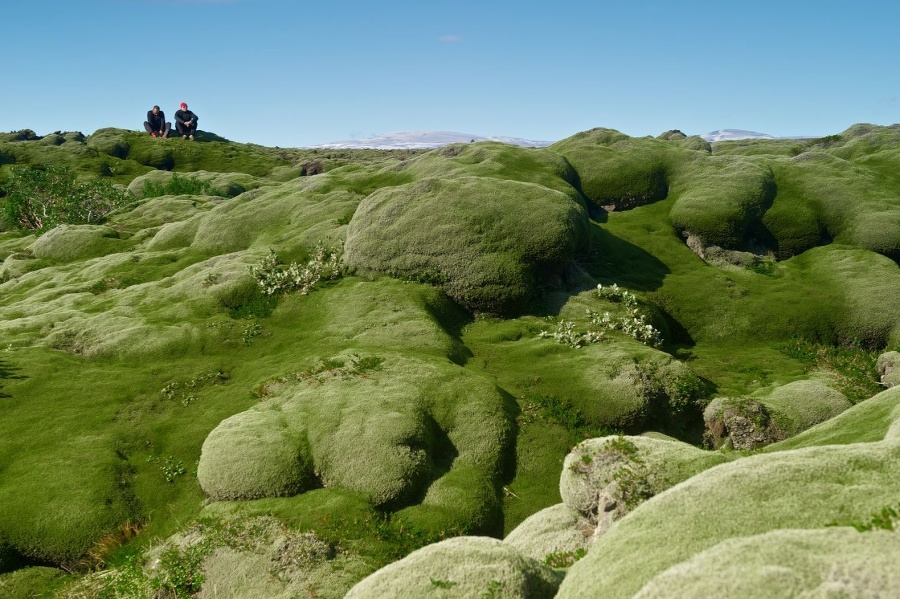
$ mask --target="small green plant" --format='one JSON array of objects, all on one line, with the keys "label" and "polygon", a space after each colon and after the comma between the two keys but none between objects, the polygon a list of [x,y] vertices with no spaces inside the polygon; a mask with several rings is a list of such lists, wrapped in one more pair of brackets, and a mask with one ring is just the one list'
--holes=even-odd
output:
[{"label": "small green plant", "polygon": [[444,589],[448,589],[452,588],[458,584],[456,582],[448,580],[443,580],[431,578],[430,580],[431,584],[438,588]]},{"label": "small green plant", "polygon": [[609,286],[597,285],[597,294],[599,298],[612,302],[623,304],[627,310],[625,315],[615,319],[607,312],[601,315],[592,310],[588,310],[588,317],[591,323],[599,329],[620,330],[642,343],[657,348],[662,346],[663,340],[661,332],[648,322],[648,316],[641,311],[639,301],[633,293],[621,288],[616,284]]},{"label": "small green plant", "polygon": [[608,427],[594,425],[587,421],[581,413],[569,402],[552,395],[531,392],[522,397],[522,411],[519,417],[521,423],[528,423],[540,419],[560,425],[580,441],[585,439],[605,436],[619,433],[617,431]]},{"label": "small green plant", "polygon": [[303,267],[296,262],[286,266],[280,262],[274,249],[270,249],[269,253],[259,264],[250,267],[250,271],[265,295],[269,296],[293,292],[306,294],[314,288],[319,281],[338,278],[341,274],[339,251],[331,248],[326,248],[320,241],[315,247],[313,256]]},{"label": "small green plant", "polygon": [[171,401],[179,401],[185,408],[198,399],[197,392],[206,386],[223,384],[228,380],[229,376],[220,370],[200,372],[190,379],[185,381],[174,381],[169,383],[162,389],[161,394],[164,399]]},{"label": "small green plant", "polygon": [[492,580],[488,582],[486,589],[479,594],[479,599],[495,599],[503,596],[503,585],[501,581],[496,580]]},{"label": "small green plant", "polygon": [[877,368],[878,351],[872,351],[855,347],[837,347],[820,343],[815,343],[802,339],[796,338],[775,347],[780,351],[804,364],[808,370],[818,369],[827,370],[836,376],[837,387],[852,403],[857,403],[874,395],[883,390]]},{"label": "small green plant", "polygon": [[760,274],[770,276],[776,271],[777,263],[774,258],[768,257],[755,256],[753,260],[746,266],[747,270]]},{"label": "small green plant", "polygon": [[900,504],[896,507],[885,506],[881,511],[873,515],[868,522],[849,524],[861,532],[868,532],[880,530],[895,531],[900,530]]},{"label": "small green plant", "polygon": [[255,320],[247,324],[242,331],[242,340],[245,346],[250,346],[254,338],[260,336],[262,333],[262,326]]},{"label": "small green plant", "polygon": [[202,562],[209,553],[211,549],[204,544],[198,544],[182,549],[175,547],[171,547],[163,551],[160,555],[157,574],[150,580],[151,587],[155,590],[164,590],[171,591],[175,597],[182,596],[191,596],[200,591],[205,578],[202,569]]},{"label": "small green plant", "polygon": [[565,569],[571,567],[576,562],[585,556],[587,552],[584,548],[578,548],[577,550],[571,551],[556,552],[547,554],[544,559],[544,563],[548,566],[559,569]]},{"label": "small green plant", "polygon": [[552,338],[559,343],[575,349],[591,344],[603,341],[605,337],[601,331],[589,330],[582,332],[576,331],[576,322],[563,320],[558,323],[556,330],[552,333],[546,330],[542,330],[538,335],[539,338]]},{"label": "small green plant", "polygon": [[169,483],[173,483],[177,477],[186,474],[186,469],[183,462],[170,455],[168,456],[160,467],[165,479]]}]

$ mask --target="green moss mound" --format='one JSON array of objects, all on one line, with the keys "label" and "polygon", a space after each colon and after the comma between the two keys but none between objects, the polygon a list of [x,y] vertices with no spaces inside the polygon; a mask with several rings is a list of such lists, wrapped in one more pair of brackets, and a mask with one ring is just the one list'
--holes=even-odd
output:
[{"label": "green moss mound", "polygon": [[534,148],[525,148],[494,142],[480,142],[469,144],[451,144],[390,168],[390,172],[414,175],[416,179],[449,178],[473,176],[537,184],[571,195],[578,186],[578,175],[566,158],[550,150]]},{"label": "green moss mound", "polygon": [[30,248],[35,258],[65,262],[79,260],[123,251],[129,245],[127,241],[120,239],[120,234],[108,226],[88,225],[59,225],[39,237]]},{"label": "green moss mound", "polygon": [[524,520],[504,538],[504,542],[526,556],[544,563],[555,554],[573,556],[580,551],[586,551],[590,544],[593,527],[581,514],[564,503],[560,503],[543,509]]},{"label": "green moss mound", "polygon": [[743,248],[749,236],[751,227],[758,222],[775,197],[775,181],[771,170],[766,166],[743,160],[723,158],[709,158],[704,163],[703,168],[683,174],[673,186],[673,194],[677,193],[677,199],[671,211],[671,218],[675,228],[685,236],[689,233],[696,233],[705,244],[733,248]]},{"label": "green moss mound", "polygon": [[849,528],[836,528],[828,530],[781,530],[755,536],[724,541],[655,577],[634,596],[644,599],[670,597],[673,589],[686,596],[707,596],[721,594],[751,598],[786,598],[806,596],[893,596],[900,593],[900,577],[895,566],[900,556],[900,535],[886,531],[861,533]]},{"label": "green moss mound", "polygon": [[581,442],[566,456],[560,478],[560,494],[565,505],[579,514],[589,523],[592,537],[596,538],[605,533],[614,522],[651,497],[703,470],[725,462],[729,458],[717,453],[706,452],[684,443],[643,436],[618,436],[590,439]]},{"label": "green moss mound", "polygon": [[0,575],[0,594],[11,599],[43,597],[53,596],[53,592],[63,586],[70,576],[60,569],[45,567],[29,567],[8,574]]},{"label": "green moss mound", "polygon": [[395,598],[415,596],[472,597],[482,595],[503,598],[552,598],[563,575],[536,561],[519,554],[516,550],[495,539],[480,537],[460,537],[425,547],[367,577],[348,592],[347,598]]},{"label": "green moss mound", "polygon": [[539,185],[479,177],[459,177],[454,179],[430,179],[404,186],[384,188],[367,197],[354,215],[347,232],[346,261],[352,267],[389,273],[398,277],[442,283],[449,296],[471,310],[504,313],[519,310],[534,296],[541,284],[558,279],[582,242],[587,221],[583,206],[571,196]]},{"label": "green moss mound", "polygon": [[896,439],[887,439],[879,443],[816,447],[754,456],[707,470],[647,502],[621,521],[596,543],[588,555],[571,569],[560,590],[560,598],[598,595],[616,597],[632,596],[662,572],[725,540],[789,528],[817,529],[839,521],[863,521],[886,505],[894,504],[899,490],[895,472],[900,455]]},{"label": "green moss mound", "polygon": [[900,419],[900,389],[889,389],[848,409],[840,414],[791,438],[767,447],[765,451],[783,451],[797,448],[830,445],[840,445],[881,441],[887,437],[891,429]]},{"label": "green moss mound", "polygon": [[768,396],[761,398],[761,402],[771,410],[780,429],[790,435],[794,435],[815,425],[830,419],[850,408],[852,404],[843,394],[822,382],[814,380],[805,380],[793,382],[777,388]]},{"label": "green moss mound", "polygon": [[881,383],[888,387],[894,387],[900,385],[900,352],[895,351],[891,351],[880,355],[877,361],[877,367]]},{"label": "green moss mound", "polygon": [[663,143],[655,140],[629,138],[616,131],[605,129],[594,129],[568,138],[550,146],[566,158],[578,174],[581,190],[597,207],[604,207],[608,210],[625,210],[663,199],[667,196],[669,191],[668,172],[669,165]]},{"label": "green moss mound", "polygon": [[[242,412],[222,422],[204,442],[197,474],[198,482],[210,498],[215,501],[269,497],[291,496],[317,486],[306,440],[292,431],[279,411],[257,411]],[[235,448],[240,448],[240,460],[235,459]]]},{"label": "green moss mound", "polygon": [[[366,497],[373,505],[392,510],[421,503],[421,507],[405,510],[404,515],[426,526],[432,516],[459,527],[480,529],[491,526],[497,503],[496,485],[502,473],[503,457],[510,440],[510,427],[503,397],[490,382],[450,364],[389,354],[366,376],[353,375],[352,366],[347,375],[331,377],[326,369],[319,384],[316,377],[279,381],[276,394],[261,404],[220,424],[205,441],[197,474],[204,491],[214,499],[273,497],[295,494],[309,488],[313,480],[309,473],[314,471],[321,485],[348,490]],[[336,365],[338,358],[327,361]]]}]

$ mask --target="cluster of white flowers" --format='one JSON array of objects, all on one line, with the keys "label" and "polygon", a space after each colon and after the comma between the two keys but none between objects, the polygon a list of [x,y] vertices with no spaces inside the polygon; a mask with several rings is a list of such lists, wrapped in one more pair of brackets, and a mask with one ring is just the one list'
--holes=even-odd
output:
[{"label": "cluster of white flowers", "polygon": [[648,322],[647,315],[640,311],[637,298],[634,294],[626,290],[619,288],[617,284],[605,287],[601,284],[597,285],[597,293],[600,298],[622,303],[629,308],[627,315],[614,320],[607,311],[601,316],[590,310],[588,312],[589,318],[594,325],[604,328],[622,331],[644,344],[659,348],[663,342],[661,333]]},{"label": "cluster of white flowers", "polygon": [[618,285],[614,283],[613,285],[604,287],[601,283],[597,285],[597,293],[600,298],[615,302],[620,302],[629,307],[636,307],[638,304],[637,297],[632,293],[624,289],[618,287]]},{"label": "cluster of white flowers", "polygon": [[571,321],[561,321],[557,326],[556,331],[552,333],[546,330],[542,330],[537,337],[542,338],[553,338],[558,342],[573,348],[578,348],[586,345],[603,341],[605,337],[602,331],[590,330],[583,332],[575,331],[576,324]]},{"label": "cluster of white flowers", "polygon": [[259,265],[250,267],[251,273],[266,295],[273,295],[278,293],[297,292],[304,294],[308,293],[319,281],[337,278],[341,274],[339,252],[325,247],[321,242],[316,245],[314,255],[303,267],[294,261],[285,268],[279,261],[276,253],[273,249],[262,260]]}]

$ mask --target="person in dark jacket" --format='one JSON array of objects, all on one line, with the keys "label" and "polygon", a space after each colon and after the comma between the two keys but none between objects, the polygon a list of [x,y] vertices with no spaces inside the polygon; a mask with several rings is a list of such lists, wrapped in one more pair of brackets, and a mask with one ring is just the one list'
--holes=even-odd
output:
[{"label": "person in dark jacket", "polygon": [[197,122],[199,118],[196,114],[188,110],[188,106],[185,102],[181,102],[179,110],[175,112],[176,126],[178,133],[182,135],[183,139],[188,139],[193,140],[197,130]]},{"label": "person in dark jacket", "polygon": [[147,119],[144,123],[145,130],[153,137],[167,138],[171,128],[171,123],[165,121],[165,115],[156,104],[147,114]]}]

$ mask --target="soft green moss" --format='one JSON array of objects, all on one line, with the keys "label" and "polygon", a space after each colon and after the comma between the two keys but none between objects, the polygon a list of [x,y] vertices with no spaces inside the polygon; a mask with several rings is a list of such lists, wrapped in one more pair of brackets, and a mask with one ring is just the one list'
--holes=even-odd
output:
[{"label": "soft green moss", "polygon": [[397,598],[415,596],[460,597],[488,596],[502,598],[552,598],[563,575],[537,561],[522,555],[512,548],[498,540],[481,537],[460,537],[425,547],[401,560],[374,573],[353,587],[346,596],[350,598]]},{"label": "soft green moss", "polygon": [[546,278],[558,277],[581,244],[587,221],[583,206],[570,196],[539,185],[481,177],[458,177],[453,179],[430,179],[404,186],[384,188],[365,199],[351,221],[347,235],[346,260],[353,267],[389,273],[400,277],[442,284],[451,297],[469,309],[492,312],[520,311]]},{"label": "soft green moss", "polygon": [[900,556],[900,536],[887,532],[860,533],[850,528],[834,528],[825,530],[780,530],[760,535],[726,540],[656,576],[634,596],[643,599],[671,597],[673,588],[685,596],[708,596],[724,594],[749,598],[789,598],[803,596],[892,596],[900,593],[900,577],[895,566]]},{"label": "soft green moss", "polygon": [[818,447],[754,456],[707,470],[648,501],[621,521],[596,543],[587,556],[572,567],[560,589],[559,598],[603,595],[611,597],[632,596],[662,572],[725,540],[789,528],[820,529],[835,521],[861,520],[896,500],[900,485],[895,474],[900,454],[893,440],[877,443]]}]

